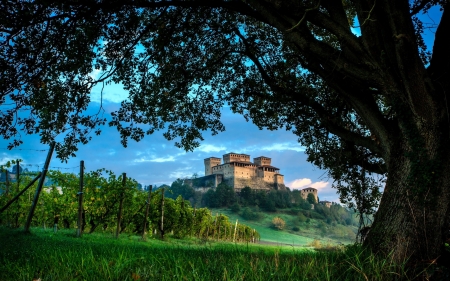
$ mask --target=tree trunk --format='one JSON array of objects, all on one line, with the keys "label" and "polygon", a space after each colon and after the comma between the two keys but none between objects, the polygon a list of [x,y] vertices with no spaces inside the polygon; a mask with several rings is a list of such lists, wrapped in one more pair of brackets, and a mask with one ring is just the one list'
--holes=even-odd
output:
[{"label": "tree trunk", "polygon": [[424,128],[414,137],[406,135],[402,137],[399,145],[391,149],[392,153],[388,163],[388,177],[382,198],[372,226],[364,243],[376,253],[380,253],[386,255],[390,253],[395,261],[400,262],[407,258],[415,265],[420,264],[424,265],[439,257],[442,253],[444,242],[448,238],[450,211],[450,150],[448,146],[449,135],[442,130],[433,130],[429,128]]}]

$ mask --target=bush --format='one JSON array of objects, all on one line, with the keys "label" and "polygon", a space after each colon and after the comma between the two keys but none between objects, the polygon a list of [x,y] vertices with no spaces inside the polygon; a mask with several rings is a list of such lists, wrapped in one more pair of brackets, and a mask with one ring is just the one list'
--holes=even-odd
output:
[{"label": "bush", "polygon": [[247,208],[244,208],[242,213],[241,215],[244,219],[248,220],[252,220],[257,221],[263,218],[261,213],[252,211],[250,208],[246,207]]},{"label": "bush", "polygon": [[240,205],[238,203],[234,203],[230,208],[233,213],[238,213],[241,209]]},{"label": "bush", "polygon": [[301,229],[300,228],[296,226],[292,228],[292,230],[297,232]]},{"label": "bush", "polygon": [[279,217],[275,217],[272,221],[272,223],[274,227],[275,228],[279,230],[280,230],[284,229],[285,225],[285,221],[281,218]]},{"label": "bush", "polygon": [[322,248],[322,245],[320,241],[321,240],[315,239],[310,243],[307,245],[316,249],[318,249]]},{"label": "bush", "polygon": [[306,222],[307,219],[303,213],[300,213],[298,216],[298,221],[301,222]]}]

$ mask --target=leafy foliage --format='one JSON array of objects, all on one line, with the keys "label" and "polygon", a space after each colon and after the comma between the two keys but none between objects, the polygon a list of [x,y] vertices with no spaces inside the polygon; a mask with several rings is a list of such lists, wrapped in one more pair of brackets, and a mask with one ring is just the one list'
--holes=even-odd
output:
[{"label": "leafy foliage", "polygon": [[[121,176],[116,176],[113,172],[103,169],[87,173],[84,173],[83,206],[83,230],[92,233],[100,228],[107,232],[114,232],[116,228],[119,200],[123,197],[123,214],[120,232],[124,232],[142,234],[144,219],[147,219],[147,232],[151,233],[159,228],[161,221],[162,187],[151,194],[150,213],[148,218],[144,218],[144,209],[148,195],[147,191],[138,188],[138,183],[133,179],[127,177],[124,185]],[[167,234],[173,232],[173,237],[180,238],[194,236],[206,239],[211,238],[215,239],[247,241],[258,239],[258,233],[244,225],[240,224],[236,226],[229,222],[227,217],[220,215],[214,218],[209,210],[204,208],[195,209],[179,194],[176,199],[164,197],[164,229]],[[40,196],[38,205],[32,222],[33,226],[77,228],[78,200],[77,195],[80,183],[79,177],[73,174],[63,173],[59,171],[49,171],[48,176],[49,180]],[[24,224],[31,204],[32,196],[37,183],[35,183],[19,200],[8,208],[6,212],[0,214],[0,222],[14,227],[18,227]],[[0,192],[0,206],[4,206],[19,190],[15,189],[8,192]],[[21,175],[20,189],[30,181],[30,175]],[[0,184],[0,191],[6,191],[6,186]],[[235,228],[238,233],[236,237],[231,236]],[[223,186],[224,191],[228,190],[227,186]],[[177,182],[171,186],[176,187]],[[11,185],[17,184],[12,181]]]}]

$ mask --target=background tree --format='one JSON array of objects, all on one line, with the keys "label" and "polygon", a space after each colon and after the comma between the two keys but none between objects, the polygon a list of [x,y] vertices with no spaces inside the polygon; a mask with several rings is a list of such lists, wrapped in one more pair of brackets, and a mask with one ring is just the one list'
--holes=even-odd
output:
[{"label": "background tree", "polygon": [[[191,150],[198,146],[204,130],[215,134],[225,129],[220,120],[220,109],[225,104],[259,126],[273,130],[284,127],[298,135],[311,163],[329,171],[329,176],[338,181],[351,177],[370,178],[375,174],[387,175],[386,186],[366,244],[379,253],[393,253],[394,259],[431,260],[440,255],[441,247],[448,234],[450,206],[450,164],[448,99],[450,80],[447,38],[450,28],[449,3],[443,0],[378,1],[374,0],[334,1],[276,1],[272,0],[224,1],[124,1],[1,1],[0,31],[1,103],[5,106],[0,124],[0,135],[11,140],[11,147],[21,144],[19,130],[29,134],[40,134],[43,143],[48,143],[60,134],[65,139],[57,145],[57,154],[62,160],[73,155],[78,144],[89,142],[89,132],[105,122],[100,113],[88,116],[84,113],[90,101],[89,93],[94,85],[107,82],[121,82],[131,95],[108,123],[118,128],[125,146],[129,138],[139,141],[144,135],[166,128],[164,136],[170,140],[180,137],[175,145]],[[422,36],[424,25],[417,15],[428,12],[434,5],[442,7],[442,17],[437,26],[432,52],[425,47]],[[91,72],[100,70],[100,76],[93,79]],[[358,27],[360,35],[351,30]]]},{"label": "background tree", "polygon": [[171,193],[168,192],[167,195],[168,198],[172,198],[174,199],[181,195],[185,200],[188,200],[194,197],[194,188],[187,184],[186,185],[184,180],[182,179],[177,179],[177,180],[173,182],[170,188]]},{"label": "background tree", "polygon": [[316,199],[314,195],[315,194],[310,193],[308,194],[306,199],[309,204],[317,204]]}]

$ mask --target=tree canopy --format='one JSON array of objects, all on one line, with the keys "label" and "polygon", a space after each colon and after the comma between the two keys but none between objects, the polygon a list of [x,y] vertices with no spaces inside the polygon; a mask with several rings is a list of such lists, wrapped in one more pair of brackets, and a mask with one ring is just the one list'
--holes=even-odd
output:
[{"label": "tree canopy", "polygon": [[[0,5],[0,66],[2,70],[0,88],[2,111],[0,118],[0,135],[11,140],[11,147],[20,145],[20,131],[30,134],[40,134],[42,142],[49,143],[57,135],[65,135],[64,141],[57,146],[58,155],[62,160],[74,154],[78,143],[88,143],[91,129],[99,134],[99,126],[105,123],[101,110],[93,116],[86,113],[92,87],[98,84],[122,83],[130,96],[112,116],[109,125],[117,127],[125,147],[129,138],[139,141],[146,135],[162,129],[167,140],[177,139],[176,145],[190,151],[198,146],[206,130],[216,134],[226,129],[220,121],[220,110],[226,105],[258,126],[273,130],[285,128],[296,134],[313,164],[328,170],[338,189],[345,191],[358,184],[362,193],[379,195],[371,181],[373,173],[387,176],[386,188],[367,242],[373,248],[388,252],[396,245],[395,256],[415,256],[423,260],[437,257],[440,246],[448,235],[450,204],[450,152],[447,146],[450,130],[448,105],[450,56],[446,39],[450,33],[449,3],[444,0],[379,1],[373,0],[312,1],[200,0],[184,1],[122,0],[100,1],[36,1],[3,1]],[[422,36],[425,26],[418,16],[436,5],[442,9],[442,17],[436,28],[433,50],[426,49]]]}]

